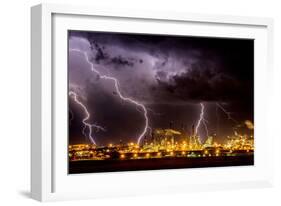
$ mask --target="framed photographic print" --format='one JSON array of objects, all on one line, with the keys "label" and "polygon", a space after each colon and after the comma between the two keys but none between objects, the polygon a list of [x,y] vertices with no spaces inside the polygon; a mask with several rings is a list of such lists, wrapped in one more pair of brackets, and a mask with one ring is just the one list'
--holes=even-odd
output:
[{"label": "framed photographic print", "polygon": [[31,193],[34,199],[45,201],[50,200],[88,198],[166,192],[188,191],[266,186],[270,186],[272,178],[272,136],[267,119],[270,100],[272,69],[272,20],[266,18],[215,16],[175,13],[152,13],[144,11],[125,11],[110,9],[84,8],[49,4],[32,7],[32,169]]}]

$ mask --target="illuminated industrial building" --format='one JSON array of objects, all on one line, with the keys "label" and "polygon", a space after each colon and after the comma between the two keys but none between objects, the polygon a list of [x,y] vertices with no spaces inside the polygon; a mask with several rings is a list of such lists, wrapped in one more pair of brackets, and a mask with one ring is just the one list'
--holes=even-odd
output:
[{"label": "illuminated industrial building", "polygon": [[208,136],[205,142],[201,142],[200,137],[194,134],[194,125],[190,136],[185,135],[181,132],[173,129],[154,129],[149,137],[146,136],[140,145],[134,142],[126,143],[122,143],[122,140],[118,145],[110,144],[106,146],[97,146],[93,144],[87,144],[69,145],[69,157],[71,161],[84,160],[99,160],[114,159],[118,160],[139,159],[164,158],[178,157],[179,158],[202,158],[207,157],[248,155],[252,155],[254,150],[254,140],[253,136],[235,134],[234,136],[229,137],[228,136],[224,144],[218,144],[215,140],[215,136]]}]

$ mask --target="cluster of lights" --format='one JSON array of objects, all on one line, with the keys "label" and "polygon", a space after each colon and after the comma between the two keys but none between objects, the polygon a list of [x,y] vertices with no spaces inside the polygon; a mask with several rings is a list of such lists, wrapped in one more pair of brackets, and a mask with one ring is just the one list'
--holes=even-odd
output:
[{"label": "cluster of lights", "polygon": [[[115,145],[111,143],[106,146],[98,147],[93,144],[89,144],[69,145],[69,157],[72,159],[86,159],[101,160],[113,158],[122,160],[133,159],[167,158],[176,157],[185,157],[189,158],[198,157],[208,157],[231,156],[235,156],[237,152],[242,151],[242,153],[249,153],[253,152],[254,148],[254,143],[252,135],[249,137],[245,135],[244,136],[238,135],[232,137],[228,137],[228,139],[225,144],[221,144],[214,142],[212,137],[208,138],[205,143],[200,143],[199,141],[195,142],[197,143],[184,141],[178,142],[173,139],[168,139],[164,137],[160,142],[152,142],[150,143],[146,142],[142,145],[137,144],[139,143],[130,142],[126,144],[121,144]],[[193,139],[198,138],[196,135]]]}]

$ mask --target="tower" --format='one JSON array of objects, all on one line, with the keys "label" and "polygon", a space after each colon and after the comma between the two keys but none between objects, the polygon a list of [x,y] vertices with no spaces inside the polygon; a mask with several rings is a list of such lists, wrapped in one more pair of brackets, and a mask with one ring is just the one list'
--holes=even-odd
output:
[{"label": "tower", "polygon": [[191,136],[195,136],[195,125],[193,123],[191,130]]},{"label": "tower", "polygon": [[169,129],[172,129],[173,125],[173,122],[171,120],[169,124]]}]

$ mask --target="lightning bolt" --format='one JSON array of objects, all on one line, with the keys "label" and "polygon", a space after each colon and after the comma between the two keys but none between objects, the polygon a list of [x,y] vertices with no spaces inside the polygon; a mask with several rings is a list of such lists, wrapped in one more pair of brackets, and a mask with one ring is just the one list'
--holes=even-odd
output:
[{"label": "lightning bolt", "polygon": [[143,114],[145,121],[144,129],[138,137],[137,143],[140,144],[141,141],[144,136],[147,132],[148,126],[148,119],[147,110],[145,106],[141,103],[140,103],[133,99],[128,97],[125,97],[121,94],[119,86],[119,83],[117,79],[111,76],[103,75],[97,70],[95,69],[93,64],[89,59],[87,52],[79,50],[80,49],[70,49],[70,51],[77,52],[83,54],[87,62],[90,66],[91,67],[91,71],[95,72],[99,77],[101,79],[109,80],[113,82],[115,87],[116,92],[121,100],[128,102],[135,105],[143,111]]},{"label": "lightning bolt", "polygon": [[85,136],[87,136],[85,132],[85,131],[88,127],[89,132],[88,137],[90,139],[91,143],[96,144],[96,143],[92,135],[93,131],[93,127],[94,128],[98,131],[100,130],[105,131],[105,129],[104,128],[100,126],[95,124],[91,124],[87,122],[90,118],[90,114],[87,108],[82,102],[78,100],[78,96],[75,92],[71,91],[69,92],[69,96],[73,97],[73,99],[84,111],[86,116],[85,117],[82,121],[82,122],[84,125],[82,132]]},{"label": "lightning bolt", "polygon": [[229,120],[231,120],[235,123],[236,123],[237,125],[238,121],[232,118],[231,113],[226,110],[221,104],[217,103],[216,104],[218,108],[220,108],[223,113],[227,116]]},{"label": "lightning bolt", "polygon": [[200,103],[201,109],[200,116],[195,129],[195,135],[199,134],[198,133],[198,130],[201,124],[201,122],[204,126],[207,136],[209,136],[207,124],[206,125],[207,121],[206,119],[205,121],[204,115],[204,111],[205,107],[203,103]]},{"label": "lightning bolt", "polygon": [[71,115],[71,119],[70,117],[69,124],[71,125],[73,118],[74,120],[74,115],[71,109],[69,107],[69,112]]}]

